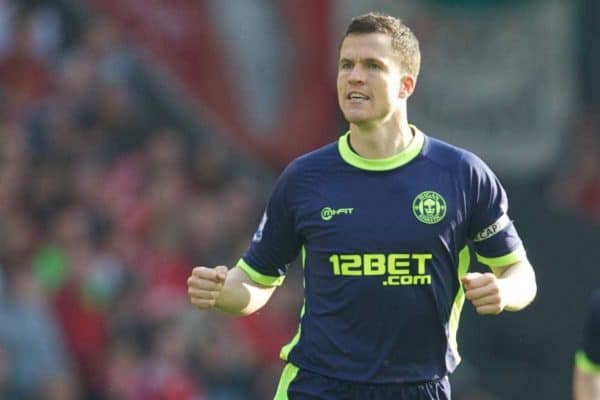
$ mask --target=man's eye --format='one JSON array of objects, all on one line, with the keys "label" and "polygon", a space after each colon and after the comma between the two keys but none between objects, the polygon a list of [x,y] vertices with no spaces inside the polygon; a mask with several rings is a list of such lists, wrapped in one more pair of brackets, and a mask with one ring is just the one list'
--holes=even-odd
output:
[{"label": "man's eye", "polygon": [[380,65],[376,63],[367,63],[367,67],[370,69],[381,69]]},{"label": "man's eye", "polygon": [[353,66],[352,65],[351,63],[342,63],[341,65],[340,63],[340,68],[343,69],[349,69]]}]

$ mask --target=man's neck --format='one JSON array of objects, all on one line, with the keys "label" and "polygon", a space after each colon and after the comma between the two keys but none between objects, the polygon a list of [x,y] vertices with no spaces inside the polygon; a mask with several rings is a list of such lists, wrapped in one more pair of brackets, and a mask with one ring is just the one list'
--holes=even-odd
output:
[{"label": "man's neck", "polygon": [[414,133],[405,119],[399,123],[368,127],[354,124],[350,124],[350,144],[356,153],[365,158],[370,159],[381,159],[391,157],[401,152],[408,147],[414,136]]}]

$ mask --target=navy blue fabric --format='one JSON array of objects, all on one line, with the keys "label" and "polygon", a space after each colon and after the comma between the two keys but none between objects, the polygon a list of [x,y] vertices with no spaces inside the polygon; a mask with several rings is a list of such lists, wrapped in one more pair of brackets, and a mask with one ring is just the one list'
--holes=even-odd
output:
[{"label": "navy blue fabric", "polygon": [[289,400],[409,400],[451,400],[450,386],[447,378],[434,381],[399,384],[359,384],[333,379],[306,371],[300,370],[290,385],[287,392]]},{"label": "navy blue fabric", "polygon": [[584,337],[582,350],[584,351],[588,359],[594,363],[600,366],[600,289],[597,289],[592,296],[589,306],[584,333]]},{"label": "navy blue fabric", "polygon": [[[346,381],[374,383],[417,382],[440,379],[455,369],[457,361],[449,347],[449,319],[455,297],[459,289],[458,270],[459,252],[481,231],[507,213],[508,206],[506,193],[490,169],[472,153],[426,136],[423,147],[415,158],[400,167],[385,171],[365,170],[349,164],[341,156],[336,142],[296,159],[282,173],[269,200],[262,223],[242,259],[258,273],[275,277],[285,274],[289,265],[298,255],[302,247],[306,249],[305,270],[305,311],[301,321],[301,334],[287,359],[300,368]],[[365,274],[360,266],[347,269],[361,276],[335,274],[343,256],[356,257],[363,265],[371,255],[387,256],[409,257],[399,261],[386,258],[387,265],[396,262],[406,268],[402,273],[416,276],[425,262],[425,271],[431,280],[430,284],[387,285],[388,275]],[[487,257],[501,257],[521,247],[521,241],[512,223],[507,225],[500,233],[474,244],[478,254]],[[414,201],[422,192],[433,191],[443,197],[446,207],[445,217],[437,223],[424,223],[415,216]],[[322,213],[326,207],[342,211],[330,218],[323,218]],[[391,277],[396,284],[402,275]],[[432,259],[418,260],[424,254]]]}]

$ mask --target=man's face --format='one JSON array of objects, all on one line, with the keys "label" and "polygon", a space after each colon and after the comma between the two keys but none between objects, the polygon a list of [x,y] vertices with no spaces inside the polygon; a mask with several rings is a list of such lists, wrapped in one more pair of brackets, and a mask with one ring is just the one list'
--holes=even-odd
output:
[{"label": "man's face", "polygon": [[347,121],[359,125],[382,122],[395,112],[403,99],[400,96],[403,76],[400,67],[399,55],[393,50],[391,43],[391,37],[381,33],[370,33],[368,34],[350,34],[343,40],[338,64],[337,88],[339,105]]}]

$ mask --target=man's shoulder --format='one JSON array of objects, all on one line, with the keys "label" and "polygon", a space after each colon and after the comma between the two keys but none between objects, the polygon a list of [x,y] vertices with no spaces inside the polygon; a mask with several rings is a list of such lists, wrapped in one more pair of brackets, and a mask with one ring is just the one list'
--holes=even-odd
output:
[{"label": "man's shoulder", "polygon": [[281,173],[278,179],[279,184],[289,188],[304,188],[308,185],[312,185],[324,172],[333,170],[332,166],[340,159],[337,149],[337,142],[333,142],[299,156],[290,162]]},{"label": "man's shoulder", "polygon": [[428,136],[424,146],[423,151],[423,155],[433,161],[445,167],[445,168],[452,167],[470,166],[479,164],[482,160],[472,152],[462,147],[455,145],[434,137]]},{"label": "man's shoulder", "polygon": [[340,159],[337,144],[337,140],[300,156],[296,158],[286,167],[286,171],[291,172],[304,172],[317,170],[329,167],[333,163],[338,162]]},{"label": "man's shoulder", "polygon": [[467,180],[485,181],[489,181],[495,174],[485,161],[473,152],[465,148],[452,144],[440,139],[428,136],[424,145],[423,154],[428,160],[436,164],[446,173],[455,174]]}]

